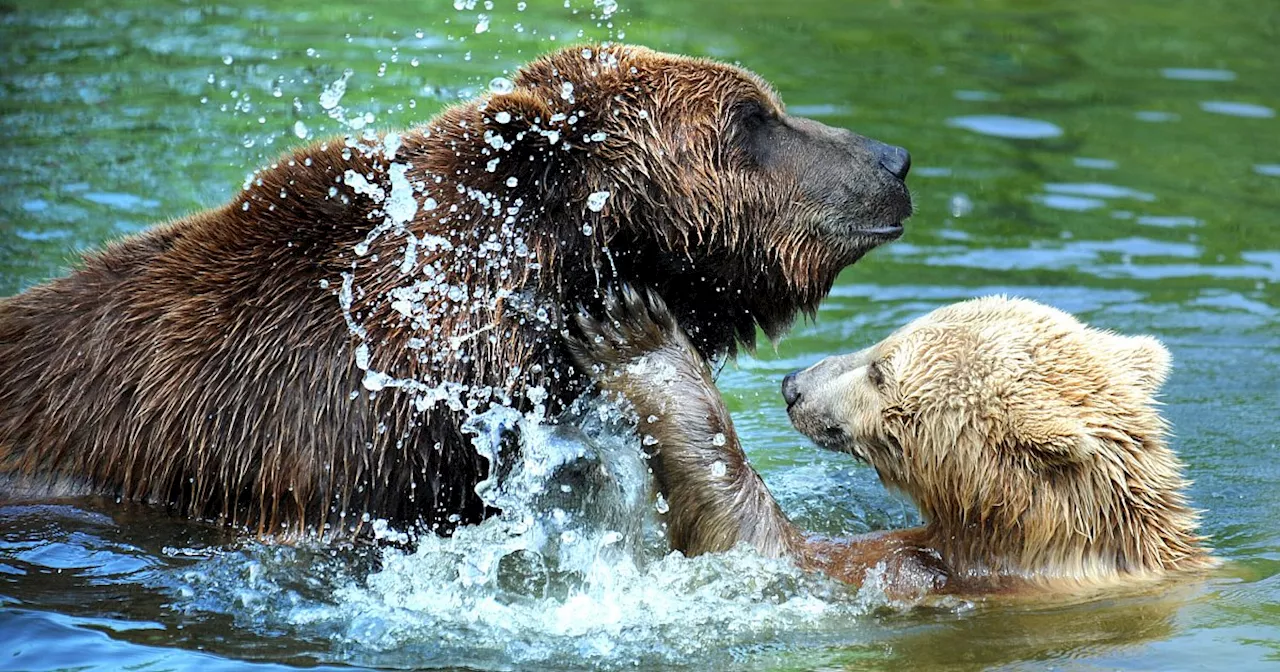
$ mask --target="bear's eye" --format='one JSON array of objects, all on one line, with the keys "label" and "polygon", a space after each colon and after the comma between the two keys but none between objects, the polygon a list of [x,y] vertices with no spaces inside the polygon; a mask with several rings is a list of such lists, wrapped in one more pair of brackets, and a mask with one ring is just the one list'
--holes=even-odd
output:
[{"label": "bear's eye", "polygon": [[871,362],[867,367],[867,374],[869,382],[878,390],[884,389],[885,378],[880,361]]}]

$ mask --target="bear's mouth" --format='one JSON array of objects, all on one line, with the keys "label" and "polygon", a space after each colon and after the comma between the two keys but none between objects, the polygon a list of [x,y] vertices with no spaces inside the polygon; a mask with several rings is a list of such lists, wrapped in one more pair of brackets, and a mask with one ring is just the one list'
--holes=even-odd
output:
[{"label": "bear's mouth", "polygon": [[857,231],[858,235],[874,246],[893,241],[901,237],[905,231],[904,223],[900,222],[890,225],[864,228]]},{"label": "bear's mouth", "polygon": [[913,215],[913,203],[904,190],[900,198],[892,199],[886,210],[870,220],[847,224],[842,243],[856,252],[852,264],[864,254],[875,248],[901,238],[905,232],[905,222]]},{"label": "bear's mouth", "polygon": [[887,450],[888,446],[877,446],[876,442],[863,439],[856,439],[838,426],[828,425],[816,431],[800,430],[807,436],[820,448],[832,452],[848,454],[863,464],[874,467],[877,465],[872,458],[872,453],[878,450],[882,451]]}]

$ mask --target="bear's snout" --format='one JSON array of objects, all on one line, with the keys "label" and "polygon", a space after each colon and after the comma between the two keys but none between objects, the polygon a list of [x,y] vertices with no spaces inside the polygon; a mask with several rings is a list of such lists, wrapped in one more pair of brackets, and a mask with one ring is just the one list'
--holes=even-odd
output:
[{"label": "bear's snout", "polygon": [[800,393],[796,381],[797,371],[788,374],[782,379],[781,392],[789,410],[800,399]]},{"label": "bear's snout", "polygon": [[901,180],[905,180],[911,166],[911,158],[909,153],[906,149],[877,141],[870,140],[871,148],[881,167]]}]

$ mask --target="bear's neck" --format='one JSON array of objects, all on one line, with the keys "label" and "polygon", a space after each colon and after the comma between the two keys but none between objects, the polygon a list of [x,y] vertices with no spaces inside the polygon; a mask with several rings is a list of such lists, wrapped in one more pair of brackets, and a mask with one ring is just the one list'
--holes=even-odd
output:
[{"label": "bear's neck", "polygon": [[651,221],[630,221],[634,217],[644,217],[644,212],[616,213],[607,226],[617,234],[605,241],[579,236],[571,240],[574,250],[564,244],[564,236],[544,236],[540,232],[562,230],[568,220],[571,231],[582,227],[576,219],[581,213],[549,211],[530,225],[532,245],[544,240],[555,248],[544,250],[543,278],[557,280],[562,288],[556,295],[562,307],[582,306],[597,312],[606,289],[626,283],[637,289],[648,288],[659,294],[698,352],[709,362],[736,355],[739,345],[753,351],[759,326],[772,338],[785,331],[800,311],[813,312],[834,281],[838,266],[829,275],[798,291],[779,277],[779,269],[742,251],[740,265],[756,269],[749,272],[728,261],[695,257],[690,251],[666,249]]},{"label": "bear's neck", "polygon": [[1002,502],[992,506],[950,510],[921,503],[926,519],[925,536],[957,579],[1000,582],[1010,579],[1038,582],[1061,580],[1077,583],[1103,583],[1124,578],[1153,577],[1176,571],[1204,568],[1214,564],[1197,532],[1198,515],[1187,504],[1183,491],[1188,484],[1181,476],[1179,463],[1163,443],[1152,442],[1113,453],[1123,454],[1121,472],[1113,478],[1110,464],[1076,465],[1073,470],[1024,484],[1026,496],[1005,495]]}]

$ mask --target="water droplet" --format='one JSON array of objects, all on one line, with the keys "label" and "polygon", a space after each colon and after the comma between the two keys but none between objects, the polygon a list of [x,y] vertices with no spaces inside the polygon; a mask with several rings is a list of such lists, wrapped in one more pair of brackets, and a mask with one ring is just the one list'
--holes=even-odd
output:
[{"label": "water droplet", "polygon": [[713,477],[721,478],[727,475],[727,465],[722,460],[716,460],[711,466],[710,470]]},{"label": "water droplet", "polygon": [[618,7],[616,0],[594,0],[594,6],[601,10],[601,18],[608,18],[617,11]]},{"label": "water droplet", "polygon": [[587,200],[587,205],[588,209],[594,212],[601,212],[603,209],[607,200],[611,194],[608,190],[591,193]]},{"label": "water droplet", "polygon": [[222,60],[225,65],[230,65],[234,62],[234,58],[228,54],[229,55],[224,55]]},{"label": "water droplet", "polygon": [[348,79],[355,73],[352,69],[346,69],[340,78],[325,87],[319,98],[320,106],[326,110],[331,110],[337,106],[345,94]]},{"label": "water droplet", "polygon": [[518,185],[518,179],[513,176],[506,179],[506,186],[513,188]]},{"label": "water droplet", "polygon": [[307,127],[303,121],[299,120],[294,123],[293,131],[296,136],[301,139],[307,139],[309,131]]},{"label": "water droplet", "polygon": [[509,123],[511,119],[511,115],[507,111],[502,111],[495,114],[494,118],[497,123],[504,124]]},{"label": "water droplet", "polygon": [[515,87],[512,81],[504,77],[495,77],[489,81],[489,91],[494,94],[507,94],[513,92]]},{"label": "water droplet", "polygon": [[719,447],[725,445],[727,440],[725,434],[717,432],[714,436],[712,440],[713,445]]},{"label": "water droplet", "polygon": [[475,33],[479,34],[487,32],[489,28],[489,17],[483,13],[477,16],[477,22],[475,26]]},{"label": "water droplet", "polygon": [[655,509],[658,513],[663,514],[667,513],[670,509],[669,505],[661,493],[658,493],[655,504]]}]

